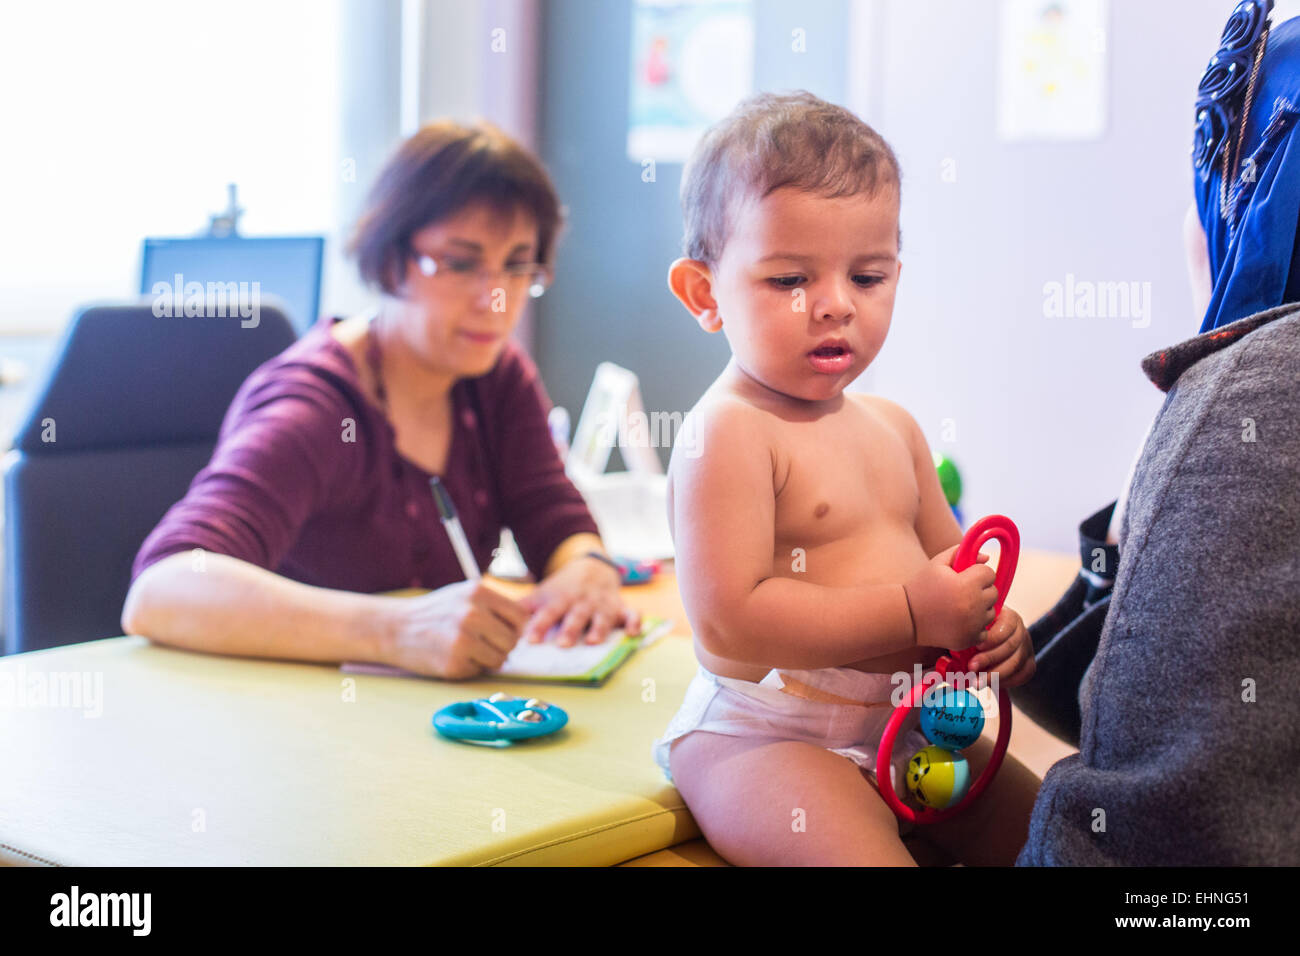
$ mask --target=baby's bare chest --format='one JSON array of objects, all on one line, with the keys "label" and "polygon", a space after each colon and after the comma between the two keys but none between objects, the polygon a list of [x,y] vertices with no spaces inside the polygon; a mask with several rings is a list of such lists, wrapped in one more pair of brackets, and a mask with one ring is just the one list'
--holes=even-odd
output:
[{"label": "baby's bare chest", "polygon": [[869,534],[880,529],[913,528],[919,507],[919,492],[911,451],[905,440],[893,428],[869,415],[859,414],[837,423],[821,422],[785,430],[774,456],[776,495],[775,527],[778,550],[793,541],[805,547]]}]

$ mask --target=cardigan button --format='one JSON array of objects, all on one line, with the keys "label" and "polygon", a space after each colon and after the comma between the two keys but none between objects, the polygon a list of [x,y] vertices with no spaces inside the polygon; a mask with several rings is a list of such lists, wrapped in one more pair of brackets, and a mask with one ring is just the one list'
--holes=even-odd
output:
[{"label": "cardigan button", "polygon": [[473,411],[467,408],[463,413],[462,420],[466,427],[472,429],[476,427],[476,417]]},{"label": "cardigan button", "polygon": [[487,492],[483,489],[477,489],[474,494],[474,501],[478,507],[483,508],[487,506],[489,499]]},{"label": "cardigan button", "polygon": [[419,513],[419,509],[417,503],[413,500],[408,500],[405,508],[408,518],[413,520],[417,518]]}]

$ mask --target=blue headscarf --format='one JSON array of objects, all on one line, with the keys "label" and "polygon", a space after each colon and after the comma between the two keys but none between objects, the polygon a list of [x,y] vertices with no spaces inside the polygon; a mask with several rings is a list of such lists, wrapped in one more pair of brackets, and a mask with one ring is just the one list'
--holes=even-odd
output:
[{"label": "blue headscarf", "polygon": [[[1296,241],[1300,218],[1300,69],[1300,16],[1269,30],[1273,0],[1243,0],[1234,11],[1198,88],[1193,159],[1197,210],[1207,238],[1213,292],[1199,332],[1204,333],[1266,309],[1300,298],[1300,251]],[[1226,156],[1229,176],[1225,191],[1223,171]]]}]

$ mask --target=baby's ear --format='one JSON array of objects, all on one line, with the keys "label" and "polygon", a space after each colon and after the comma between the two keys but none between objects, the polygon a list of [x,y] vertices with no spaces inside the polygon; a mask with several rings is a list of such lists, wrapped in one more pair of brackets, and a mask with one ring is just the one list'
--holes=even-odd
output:
[{"label": "baby's ear", "polygon": [[722,321],[712,291],[713,277],[710,269],[703,261],[679,257],[670,267],[668,275],[669,288],[705,331],[716,332],[722,327]]}]

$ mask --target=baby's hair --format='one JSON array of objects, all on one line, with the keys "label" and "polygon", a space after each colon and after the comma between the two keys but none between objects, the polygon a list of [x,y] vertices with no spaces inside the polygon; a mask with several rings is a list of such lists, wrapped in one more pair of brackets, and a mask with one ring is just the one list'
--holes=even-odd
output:
[{"label": "baby's hair", "polygon": [[878,133],[849,110],[827,102],[805,91],[781,94],[761,93],[742,101],[730,114],[707,130],[682,171],[681,198],[685,226],[684,255],[714,267],[728,238],[730,214],[738,201],[751,197],[760,199],[787,185],[830,198],[875,193],[882,187],[900,188],[901,175],[895,153]]}]

